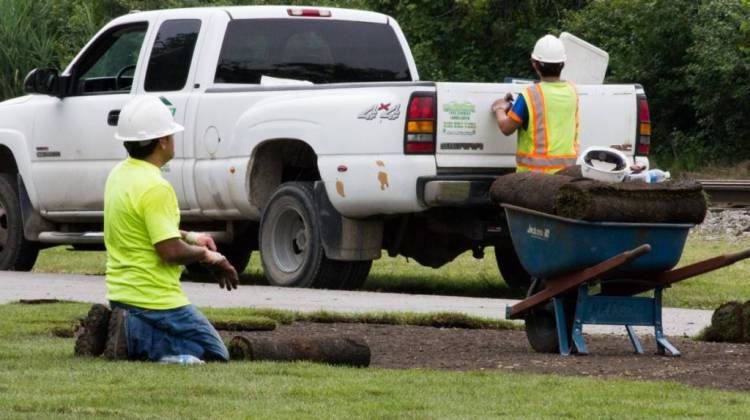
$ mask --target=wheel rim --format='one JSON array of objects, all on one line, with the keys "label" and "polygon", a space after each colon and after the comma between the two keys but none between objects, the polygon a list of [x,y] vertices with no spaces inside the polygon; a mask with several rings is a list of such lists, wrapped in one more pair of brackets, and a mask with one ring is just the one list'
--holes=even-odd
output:
[{"label": "wheel rim", "polygon": [[6,209],[3,206],[0,201],[0,253],[5,249],[9,233],[8,218]]},{"label": "wheel rim", "polygon": [[285,207],[278,215],[275,219],[272,230],[272,253],[275,266],[280,270],[286,273],[292,273],[300,269],[304,262],[308,248],[309,238],[309,232],[300,213],[295,208],[289,207]]}]

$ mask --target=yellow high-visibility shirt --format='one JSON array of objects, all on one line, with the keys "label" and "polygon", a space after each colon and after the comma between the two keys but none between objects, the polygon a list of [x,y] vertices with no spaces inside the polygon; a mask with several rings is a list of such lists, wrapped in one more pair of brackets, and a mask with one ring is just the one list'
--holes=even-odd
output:
[{"label": "yellow high-visibility shirt", "polygon": [[104,213],[104,236],[107,253],[106,275],[107,299],[143,308],[159,310],[170,309],[190,304],[179,283],[182,266],[166,263],[158,254],[154,245],[167,239],[180,238],[179,224],[180,216],[176,195],[170,183],[163,178],[159,168],[146,161],[129,158],[116,166],[109,174],[105,188]]}]

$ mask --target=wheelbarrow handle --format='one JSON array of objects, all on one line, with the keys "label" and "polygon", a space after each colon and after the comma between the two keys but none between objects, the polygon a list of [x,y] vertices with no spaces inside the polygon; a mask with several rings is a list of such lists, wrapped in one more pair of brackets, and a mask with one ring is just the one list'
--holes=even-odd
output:
[{"label": "wheelbarrow handle", "polygon": [[652,249],[650,244],[646,244],[639,246],[633,250],[627,251],[624,254],[626,260],[629,261],[638,257],[645,254],[649,253]]},{"label": "wheelbarrow handle", "polygon": [[735,253],[718,256],[659,274],[655,279],[659,283],[663,286],[665,286],[693,277],[728,266],[745,259],[750,258],[750,249],[746,249]]}]

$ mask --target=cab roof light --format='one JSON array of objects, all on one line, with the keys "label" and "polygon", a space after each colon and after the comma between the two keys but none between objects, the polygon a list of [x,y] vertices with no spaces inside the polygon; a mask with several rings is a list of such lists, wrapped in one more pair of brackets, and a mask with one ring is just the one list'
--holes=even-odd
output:
[{"label": "cab roof light", "polygon": [[288,8],[287,11],[289,16],[298,17],[331,17],[331,11],[324,9],[316,9],[306,8],[302,9],[296,8]]}]

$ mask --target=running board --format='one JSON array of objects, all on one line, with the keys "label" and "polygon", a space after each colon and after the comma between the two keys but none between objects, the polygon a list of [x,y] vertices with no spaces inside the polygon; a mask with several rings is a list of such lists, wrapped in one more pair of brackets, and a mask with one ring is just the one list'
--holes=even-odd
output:
[{"label": "running board", "polygon": [[[39,242],[53,244],[104,244],[104,236],[103,232],[67,232],[50,231],[39,233]],[[208,232],[201,232],[214,238],[214,241],[220,243],[229,243],[233,240],[231,232],[225,231],[210,231]]]},{"label": "running board", "polygon": [[50,231],[48,232],[41,232],[38,237],[40,242],[54,244],[104,244],[104,236],[103,232],[64,232]]}]

